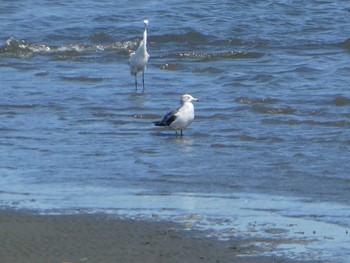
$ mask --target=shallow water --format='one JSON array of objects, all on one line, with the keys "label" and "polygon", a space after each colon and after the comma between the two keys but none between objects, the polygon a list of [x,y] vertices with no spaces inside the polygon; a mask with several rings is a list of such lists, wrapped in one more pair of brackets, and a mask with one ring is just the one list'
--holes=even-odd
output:
[{"label": "shallow water", "polygon": [[[225,235],[219,221],[229,222],[224,226],[248,235],[256,233],[273,237],[270,227],[287,229],[281,234],[305,243],[298,246],[294,244],[281,248],[280,253],[290,258],[343,262],[348,257],[350,200],[349,181],[350,168],[349,157],[350,95],[348,89],[350,66],[350,30],[348,26],[350,4],[345,1],[267,1],[239,1],[218,4],[214,0],[205,3],[176,1],[168,4],[147,0],[140,9],[136,1],[89,1],[82,4],[76,1],[18,1],[1,1],[0,64],[1,89],[0,116],[0,190],[2,206],[61,212],[82,211],[105,211],[133,216],[159,216],[178,221],[196,214],[194,226],[217,229],[217,236]],[[175,137],[174,132],[152,126],[153,122],[178,105],[182,93],[189,93],[202,100],[195,104],[196,118],[183,137]],[[151,55],[145,75],[146,92],[135,91],[127,62],[129,53],[135,50],[142,35],[144,17],[149,20],[148,51]],[[248,232],[254,224],[257,232]]]}]

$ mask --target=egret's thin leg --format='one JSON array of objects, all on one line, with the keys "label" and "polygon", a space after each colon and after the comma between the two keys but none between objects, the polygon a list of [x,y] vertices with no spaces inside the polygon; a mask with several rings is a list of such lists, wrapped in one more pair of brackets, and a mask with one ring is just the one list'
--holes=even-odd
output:
[{"label": "egret's thin leg", "polygon": [[137,92],[137,74],[135,74],[135,89]]},{"label": "egret's thin leg", "polygon": [[143,89],[143,93],[145,89],[144,78],[144,70],[142,73],[142,77]]}]

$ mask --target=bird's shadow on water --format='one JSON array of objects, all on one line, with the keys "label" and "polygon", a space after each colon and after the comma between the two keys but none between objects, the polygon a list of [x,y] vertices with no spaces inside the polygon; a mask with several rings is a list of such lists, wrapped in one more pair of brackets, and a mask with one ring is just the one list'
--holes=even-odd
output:
[{"label": "bird's shadow on water", "polygon": [[149,94],[145,92],[140,92],[134,91],[129,95],[130,101],[136,105],[143,107],[146,102],[146,100],[149,96]]},{"label": "bird's shadow on water", "polygon": [[182,145],[188,146],[192,146],[193,144],[193,140],[189,138],[182,136],[173,136],[171,139],[173,142],[178,143]]},{"label": "bird's shadow on water", "polygon": [[156,136],[161,137],[168,140],[170,142],[177,143],[183,145],[191,146],[194,144],[194,140],[188,136],[182,135],[184,136],[182,136],[178,134],[168,132],[164,132],[158,131],[160,132],[154,132],[153,135]]},{"label": "bird's shadow on water", "polygon": [[146,96],[150,94],[145,90],[147,89],[143,90],[143,88],[139,88],[136,90],[137,89],[133,89],[133,92],[132,90],[131,95],[138,96]]},{"label": "bird's shadow on water", "polygon": [[135,90],[135,89],[130,93],[130,97],[141,98],[139,97],[143,98],[149,96],[150,94],[145,91],[142,91],[142,89],[140,90]]}]

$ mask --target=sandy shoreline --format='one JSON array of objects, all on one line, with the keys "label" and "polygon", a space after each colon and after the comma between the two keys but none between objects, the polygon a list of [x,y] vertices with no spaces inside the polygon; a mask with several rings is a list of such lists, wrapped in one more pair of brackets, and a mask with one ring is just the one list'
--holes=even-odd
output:
[{"label": "sandy shoreline", "polygon": [[[185,231],[178,225],[174,223],[126,220],[112,218],[105,215],[65,215],[45,216],[22,212],[4,210],[0,212],[0,254],[1,262],[10,262],[22,263],[35,262],[56,263],[69,262],[73,263],[80,262],[97,262],[101,263],[118,262],[141,262],[145,263],[168,262],[277,262],[297,262],[273,257],[261,257],[254,254],[258,247],[253,245],[251,241],[237,239],[224,242],[220,242],[213,238],[200,237],[196,231]],[[238,254],[252,255],[248,257],[242,257]]]}]

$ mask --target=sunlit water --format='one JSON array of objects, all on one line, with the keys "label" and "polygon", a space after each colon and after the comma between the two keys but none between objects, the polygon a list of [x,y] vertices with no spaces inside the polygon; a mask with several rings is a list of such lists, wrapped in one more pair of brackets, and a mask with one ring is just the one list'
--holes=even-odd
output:
[{"label": "sunlit water", "polygon": [[[346,1],[236,1],[219,4],[215,1],[199,2],[174,1],[170,3],[128,1],[49,1],[43,2],[31,1],[1,1],[0,6],[0,76],[1,80],[0,125],[0,193],[2,207],[28,208],[40,211],[63,212],[88,212],[101,211],[134,217],[164,218],[181,222],[193,222],[191,226],[215,230],[218,237],[261,235],[273,238],[287,237],[295,241],[278,248],[277,254],[296,259],[345,262],[349,256],[350,176],[349,148],[350,104],[349,82],[350,64],[350,33],[349,22],[350,4]],[[168,111],[178,106],[180,97],[184,92],[200,98],[200,102],[195,104],[196,116],[194,123],[184,132],[185,137],[176,137],[172,131],[153,126],[152,122],[158,120]],[[151,56],[145,73],[146,91],[134,90],[134,80],[129,71],[128,62],[129,53],[136,49],[141,38],[144,18],[149,20],[148,52]]]}]

